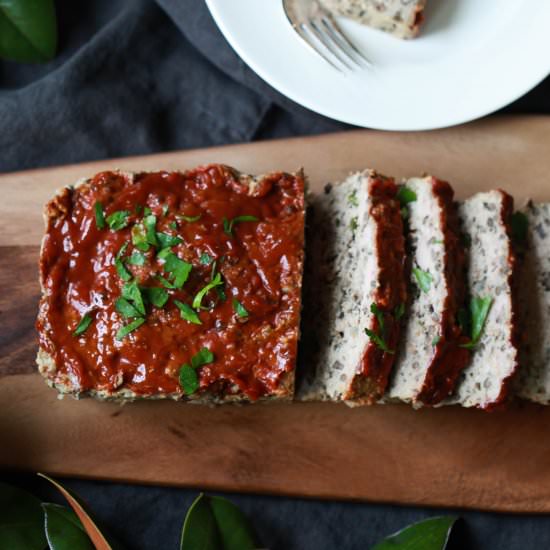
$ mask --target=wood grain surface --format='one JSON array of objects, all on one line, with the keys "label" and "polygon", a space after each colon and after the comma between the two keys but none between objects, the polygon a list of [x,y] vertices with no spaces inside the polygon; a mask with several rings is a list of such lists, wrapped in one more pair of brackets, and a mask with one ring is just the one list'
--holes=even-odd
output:
[{"label": "wood grain surface", "polygon": [[239,491],[461,507],[518,512],[550,512],[550,408],[521,405],[505,412],[491,414],[453,407],[416,411],[400,405],[352,409],[333,404],[276,404],[211,408],[170,402],[142,402],[122,406],[90,400],[59,399],[35,371],[34,360],[37,345],[34,324],[39,293],[36,264],[43,227],[41,208],[56,189],[105,169],[121,168],[131,170],[184,169],[208,162],[224,162],[253,173],[279,169],[292,170],[304,166],[313,191],[353,170],[368,166],[399,177],[429,171],[452,182],[459,196],[499,186],[515,195],[518,203],[529,197],[550,201],[550,119],[539,117],[495,118],[448,130],[405,134],[364,131],[104,161],[0,175],[0,467],[72,476]]}]

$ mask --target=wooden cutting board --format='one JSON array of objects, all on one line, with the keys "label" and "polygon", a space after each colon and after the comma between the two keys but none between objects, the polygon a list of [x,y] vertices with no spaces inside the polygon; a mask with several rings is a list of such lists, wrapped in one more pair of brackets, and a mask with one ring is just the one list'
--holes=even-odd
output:
[{"label": "wooden cutting board", "polygon": [[416,411],[401,405],[353,409],[333,404],[297,404],[209,407],[169,402],[144,402],[121,406],[89,400],[59,400],[35,371],[34,360],[37,343],[33,325],[39,292],[36,267],[42,228],[41,207],[57,188],[104,169],[120,168],[129,170],[182,169],[209,162],[224,162],[251,173],[305,167],[313,191],[353,170],[368,166],[399,177],[428,171],[452,181],[460,197],[499,185],[516,196],[518,203],[528,197],[550,201],[550,118],[538,117],[495,118],[448,130],[405,134],[364,131],[112,160],[0,175],[0,468],[47,472],[51,474],[212,489],[462,507],[519,512],[550,512],[550,409],[524,405],[502,413],[486,413],[453,407]]}]

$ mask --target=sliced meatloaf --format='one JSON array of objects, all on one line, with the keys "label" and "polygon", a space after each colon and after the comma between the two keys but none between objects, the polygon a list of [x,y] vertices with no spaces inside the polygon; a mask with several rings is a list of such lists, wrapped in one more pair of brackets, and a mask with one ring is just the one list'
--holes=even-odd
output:
[{"label": "sliced meatloaf", "polygon": [[461,241],[454,193],[450,185],[431,176],[407,179],[403,192],[408,202],[408,250],[411,262],[410,271],[411,297],[406,319],[406,328],[394,369],[387,399],[410,402],[417,406],[438,404],[452,392],[459,375],[469,360],[469,351],[461,346],[466,340],[456,316],[464,303],[465,293],[464,247]]},{"label": "sliced meatloaf", "polygon": [[504,402],[509,395],[513,377],[518,367],[518,348],[515,289],[517,264],[511,238],[511,218],[513,211],[513,198],[501,189],[477,194],[462,203],[459,209],[462,228],[470,243],[468,259],[468,285],[470,297],[470,346],[473,351],[471,362],[462,374],[455,396],[449,401],[467,407],[490,409]]},{"label": "sliced meatloaf", "polygon": [[46,231],[40,255],[40,278],[42,290],[37,326],[39,333],[38,367],[48,383],[63,393],[121,400],[138,398],[169,398],[213,402],[293,397],[299,323],[304,237],[304,181],[301,174],[275,173],[254,178],[224,165],[210,165],[186,172],[162,172],[131,174],[105,171],[72,187],[64,188],[45,206]]},{"label": "sliced meatloaf", "polygon": [[404,273],[404,241],[399,202],[396,197],[397,187],[393,180],[369,170],[352,175],[342,183],[328,186],[313,201],[308,242],[308,266],[305,284],[306,300],[304,331],[304,339],[314,343],[305,360],[309,362],[299,396],[306,400],[342,400],[357,404],[374,402],[384,393],[395,356],[400,330],[400,322],[406,299],[406,287]]},{"label": "sliced meatloaf", "polygon": [[526,247],[521,268],[520,286],[522,293],[521,311],[522,341],[520,360],[521,365],[516,386],[516,392],[519,397],[545,405],[550,404],[550,238],[550,204],[537,204],[530,202],[521,210],[527,221],[525,229]]},{"label": "sliced meatloaf", "polygon": [[332,12],[351,18],[361,23],[387,32],[399,38],[411,38],[417,35],[424,18],[423,14],[426,0],[321,0],[322,4]]}]

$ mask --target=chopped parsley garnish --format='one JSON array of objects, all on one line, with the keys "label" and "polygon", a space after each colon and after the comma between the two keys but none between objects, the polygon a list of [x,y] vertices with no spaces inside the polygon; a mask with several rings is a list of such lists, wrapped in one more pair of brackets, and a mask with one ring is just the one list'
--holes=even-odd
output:
[{"label": "chopped parsley garnish", "polygon": [[353,217],[350,221],[349,227],[354,233],[358,227],[358,219],[357,217]]},{"label": "chopped parsley garnish", "polygon": [[167,302],[169,297],[167,292],[164,288],[154,287],[147,287],[141,289],[144,296],[147,301],[153,305],[158,308],[162,308]]},{"label": "chopped parsley garnish", "polygon": [[209,349],[204,347],[196,354],[191,359],[191,365],[187,364],[182,365],[179,372],[179,381],[184,393],[188,395],[196,392],[199,387],[199,378],[195,370],[205,365],[212,363],[215,359],[214,354]]},{"label": "chopped parsley garnish", "polygon": [[198,221],[202,216],[202,214],[199,214],[195,216],[178,215],[177,218],[180,219],[184,220],[184,221],[192,223]]},{"label": "chopped parsley garnish", "polygon": [[180,311],[180,317],[190,323],[198,325],[202,323],[196,312],[189,305],[182,302],[178,300],[174,300],[174,302]]},{"label": "chopped parsley garnish", "polygon": [[224,284],[220,273],[218,272],[213,279],[196,294],[193,301],[192,305],[195,310],[199,310],[201,307],[202,301],[205,295],[212,289],[216,287]]},{"label": "chopped parsley garnish", "polygon": [[93,320],[91,316],[87,313],[82,316],[82,317],[73,333],[73,336],[79,336],[85,332],[89,327]]},{"label": "chopped parsley garnish", "polygon": [[162,276],[161,275],[157,275],[158,280],[161,282],[164,287],[170,289],[174,289],[176,288],[175,285]]},{"label": "chopped parsley garnish", "polygon": [[386,338],[385,332],[384,313],[379,309],[375,303],[372,303],[370,309],[371,313],[373,313],[377,320],[380,334],[378,334],[372,330],[365,328],[365,332],[371,341],[379,348],[386,353],[390,353],[391,354],[395,353],[394,350],[390,350],[385,340]]},{"label": "chopped parsley garnish", "polygon": [[431,283],[433,279],[430,273],[426,271],[424,271],[419,268],[413,268],[412,271],[418,285],[423,292],[427,293],[430,289]]},{"label": "chopped parsley garnish", "polygon": [[100,230],[104,229],[106,224],[103,207],[101,203],[100,202],[96,202],[94,206],[95,216],[96,225],[99,230]]},{"label": "chopped parsley garnish", "polygon": [[223,220],[223,225],[224,231],[228,236],[233,236],[233,229],[235,224],[245,222],[256,222],[260,220],[258,218],[252,215],[242,215],[234,218],[230,220],[224,217]]},{"label": "chopped parsley garnish", "polygon": [[174,230],[177,230],[178,227],[177,222],[173,221],[169,223],[169,227]]},{"label": "chopped parsley garnish", "polygon": [[150,207],[144,207],[143,212],[144,216],[148,216],[152,214],[152,211]]},{"label": "chopped parsley garnish", "polygon": [[395,308],[394,315],[396,321],[400,320],[403,316],[405,312],[405,304],[406,303],[402,302]]},{"label": "chopped parsley garnish", "polygon": [[164,270],[172,275],[172,283],[175,288],[182,288],[187,280],[192,269],[192,264],[189,263],[182,260],[168,249],[168,252],[165,252],[166,248],[157,256],[164,260]]},{"label": "chopped parsley garnish", "polygon": [[107,217],[106,220],[111,230],[116,231],[120,230],[124,228],[128,225],[128,219],[130,212],[126,210],[120,210],[122,211],[117,211]]},{"label": "chopped parsley garnish", "polygon": [[134,250],[131,255],[128,261],[131,265],[141,266],[145,265],[147,259],[145,255],[137,250]]},{"label": "chopped parsley garnish", "polygon": [[120,278],[125,281],[129,281],[132,277],[132,274],[127,270],[125,265],[122,260],[122,256],[123,256],[127,248],[129,243],[127,241],[120,249],[115,258],[115,267]]},{"label": "chopped parsley garnish", "polygon": [[469,349],[473,349],[478,344],[487,318],[493,301],[492,297],[473,297],[470,302],[470,329],[471,331],[470,342],[469,342],[460,346]]},{"label": "chopped parsley garnish", "polygon": [[432,241],[434,245],[435,244],[444,244],[444,240],[436,239]]},{"label": "chopped parsley garnish", "polygon": [[115,307],[118,312],[125,318],[141,317],[142,315],[126,298],[120,297],[115,301]]},{"label": "chopped parsley garnish", "polygon": [[133,320],[133,321],[119,329],[115,337],[118,341],[122,339],[145,323],[145,319],[141,317]]},{"label": "chopped parsley garnish", "polygon": [[145,232],[146,242],[154,246],[158,246],[158,242],[156,234],[156,229],[155,231],[157,219],[155,215],[150,214],[144,217],[143,224],[145,228]]},{"label": "chopped parsley garnish", "polygon": [[133,226],[131,231],[132,241],[133,245],[140,250],[144,252],[149,251],[150,245],[147,240],[145,227],[141,223]]},{"label": "chopped parsley garnish", "polygon": [[249,314],[247,310],[244,307],[241,302],[240,302],[235,298],[233,298],[232,302],[234,311],[235,311],[238,317],[243,318],[248,318]]},{"label": "chopped parsley garnish", "polygon": [[135,308],[141,315],[145,315],[146,313],[145,307],[142,294],[137,282],[133,281],[125,283],[122,289],[122,297],[131,302]]},{"label": "chopped parsley garnish", "polygon": [[404,185],[400,186],[398,191],[396,197],[399,201],[402,207],[408,205],[408,204],[417,200],[417,196],[415,192],[411,189]]},{"label": "chopped parsley garnish", "polygon": [[200,257],[199,262],[204,265],[210,265],[214,259],[214,258],[209,255],[206,253],[202,253]]},{"label": "chopped parsley garnish", "polygon": [[359,205],[358,199],[357,196],[357,190],[353,190],[348,196],[348,203],[352,206],[358,207]]},{"label": "chopped parsley garnish", "polygon": [[170,235],[165,233],[157,232],[156,237],[161,248],[168,248],[174,246],[183,242],[183,240],[179,237]]},{"label": "chopped parsley garnish", "polygon": [[432,341],[432,347],[435,347],[440,341],[442,336],[438,335],[434,337]]},{"label": "chopped parsley garnish", "polygon": [[512,238],[515,242],[520,243],[524,243],[527,238],[528,225],[529,225],[527,216],[521,212],[515,212],[511,218],[511,228]]}]

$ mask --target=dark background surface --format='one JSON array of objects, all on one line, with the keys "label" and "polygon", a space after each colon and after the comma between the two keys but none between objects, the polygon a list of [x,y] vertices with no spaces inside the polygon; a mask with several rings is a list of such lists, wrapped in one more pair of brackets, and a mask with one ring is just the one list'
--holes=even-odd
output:
[{"label": "dark background surface", "polygon": [[[76,2],[56,0],[60,30],[59,53],[55,60],[45,65],[24,65],[0,61],[0,172],[113,157],[342,130],[350,126],[321,117],[285,99],[253,74],[236,56],[216,28],[202,0],[91,0]],[[543,516],[523,516],[357,503],[325,502],[265,496],[229,495],[251,518],[265,546],[274,549],[366,549],[381,538],[414,521],[434,515],[453,513],[463,518],[456,528],[449,548],[510,550],[550,547],[550,518]],[[130,549],[177,549],[183,516],[199,490],[146,487],[90,481],[65,480],[66,485],[82,496],[96,515]],[[550,77],[503,112],[550,113]],[[28,488],[43,498],[60,502],[60,498],[35,476],[1,473],[0,479]],[[364,472],[369,477],[377,472]]]}]

